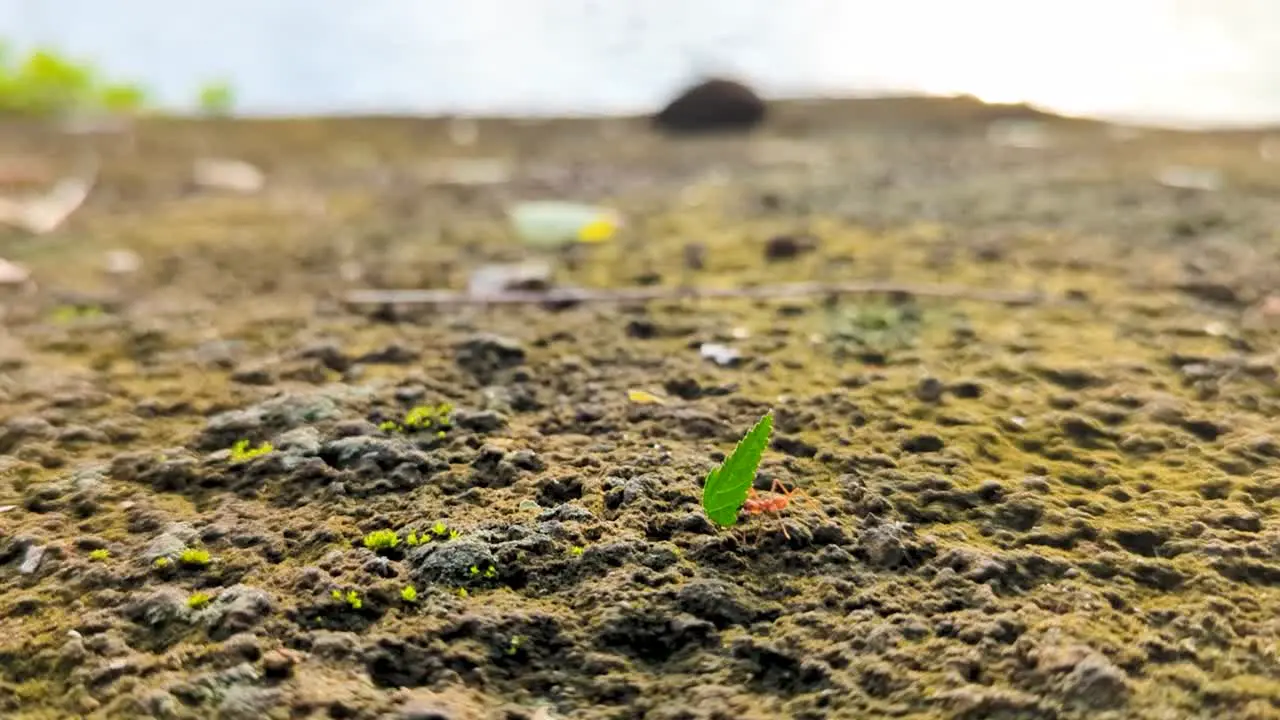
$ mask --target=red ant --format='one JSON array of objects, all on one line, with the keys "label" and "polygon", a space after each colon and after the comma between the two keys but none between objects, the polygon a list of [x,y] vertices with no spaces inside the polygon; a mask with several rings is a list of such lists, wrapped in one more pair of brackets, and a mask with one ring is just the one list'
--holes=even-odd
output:
[{"label": "red ant", "polygon": [[[801,488],[796,486],[788,490],[782,482],[775,478],[772,483],[769,491],[776,494],[770,497],[760,497],[752,486],[748,491],[748,498],[742,506],[744,511],[749,515],[758,515],[771,512],[779,513],[788,507],[793,496],[798,495],[820,510],[821,506]],[[779,517],[780,527],[785,538],[790,541],[790,536],[784,524]]]}]

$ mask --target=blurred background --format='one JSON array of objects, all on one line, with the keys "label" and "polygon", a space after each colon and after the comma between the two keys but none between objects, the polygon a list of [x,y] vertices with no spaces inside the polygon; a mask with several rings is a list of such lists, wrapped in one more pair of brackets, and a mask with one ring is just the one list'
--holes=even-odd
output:
[{"label": "blurred background", "polygon": [[1280,120],[1280,4],[1270,0],[1076,0],[1069,2],[1010,0],[787,0],[611,0],[368,0],[358,3],[323,0],[222,0],[216,4],[159,0],[0,0],[0,35],[16,53],[46,46],[146,88],[157,105],[189,106],[193,87],[217,77],[235,89],[237,111],[244,114],[403,113],[587,114],[649,111],[699,75],[737,75],[771,97],[823,94],[881,94],[887,91],[972,94],[992,102],[1025,101],[1064,113],[1181,125],[1248,124]]}]

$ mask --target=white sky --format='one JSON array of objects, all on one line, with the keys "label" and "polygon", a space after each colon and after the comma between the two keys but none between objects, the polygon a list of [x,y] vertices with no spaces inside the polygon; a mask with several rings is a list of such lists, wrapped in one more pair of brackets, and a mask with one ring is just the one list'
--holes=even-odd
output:
[{"label": "white sky", "polygon": [[137,79],[169,103],[188,104],[202,80],[222,75],[232,80],[244,109],[256,112],[363,111],[602,112],[646,110],[700,72],[729,71],[753,81],[769,92],[912,90],[969,92],[989,100],[1030,101],[1068,112],[1211,121],[1280,120],[1280,0],[681,0],[221,0],[217,4],[192,0],[0,0],[0,35],[26,45],[42,43],[97,62],[117,75]]}]

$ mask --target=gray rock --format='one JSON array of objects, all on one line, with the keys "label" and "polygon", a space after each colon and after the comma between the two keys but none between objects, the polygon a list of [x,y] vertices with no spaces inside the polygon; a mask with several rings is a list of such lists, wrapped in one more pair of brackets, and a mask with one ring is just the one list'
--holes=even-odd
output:
[{"label": "gray rock", "polygon": [[19,568],[20,574],[29,575],[35,573],[39,568],[43,560],[46,553],[46,546],[35,545],[31,545],[26,548],[23,560]]},{"label": "gray rock", "polygon": [[336,372],[344,372],[351,366],[352,362],[350,358],[335,341],[319,341],[304,348],[296,355],[300,358],[318,360],[327,368]]},{"label": "gray rock", "polygon": [[228,369],[234,366],[237,357],[243,352],[244,343],[237,341],[216,340],[203,343],[195,348],[193,352],[195,361],[202,366]]},{"label": "gray rock", "polygon": [[319,457],[322,447],[320,432],[313,427],[301,427],[286,432],[277,437],[273,444],[276,451],[276,457],[285,471],[291,471],[302,465],[309,459]]},{"label": "gray rock", "polygon": [[368,559],[363,566],[364,571],[374,576],[385,578],[392,578],[396,576],[397,572],[396,566],[386,557],[376,556]]},{"label": "gray rock", "polygon": [[368,364],[385,364],[398,365],[409,364],[417,359],[418,354],[402,345],[392,343],[379,350],[370,352],[358,358],[357,362]]},{"label": "gray rock", "polygon": [[353,436],[330,441],[323,444],[320,454],[338,469],[347,469],[366,461],[374,463],[381,467],[390,468],[405,462],[417,462],[423,459],[425,454],[398,438],[384,438],[372,436]]},{"label": "gray rock", "polygon": [[81,425],[71,425],[62,429],[57,435],[57,442],[65,445],[81,443],[107,444],[111,439],[101,430]]},{"label": "gray rock", "polygon": [[417,699],[406,703],[398,710],[395,716],[396,720],[459,720],[460,716],[455,713],[451,707],[444,703],[426,699]]},{"label": "gray rock", "polygon": [[272,385],[275,381],[275,377],[268,367],[261,365],[251,365],[239,368],[230,375],[230,379],[234,382],[246,385],[255,386],[265,386]]},{"label": "gray rock", "polygon": [[184,595],[176,588],[163,587],[146,597],[125,607],[124,615],[134,622],[150,627],[160,627],[188,616],[189,612]]},{"label": "gray rock", "polygon": [[652,499],[657,492],[659,485],[653,476],[645,475],[637,478],[625,479],[611,476],[606,478],[603,484],[603,489],[605,496],[605,504],[608,509],[616,509],[623,506],[631,505],[643,499]]},{"label": "gray rock", "polygon": [[178,536],[166,532],[159,535],[152,540],[144,551],[143,555],[147,562],[153,562],[157,559],[163,557],[171,559],[176,559],[187,546],[186,542]]},{"label": "gray rock", "polygon": [[89,651],[85,646],[83,638],[78,632],[72,631],[73,633],[58,651],[58,658],[60,663],[69,666],[78,666],[85,662],[89,656]]},{"label": "gray rock", "polygon": [[150,485],[155,489],[162,492],[182,492],[203,477],[200,458],[183,448],[172,448],[158,452],[125,454],[116,457],[112,465],[112,476],[118,479],[132,481]]},{"label": "gray rock", "polygon": [[250,633],[242,633],[231,636],[222,644],[221,651],[228,657],[254,662],[262,656],[262,643],[258,637]]},{"label": "gray rock", "polygon": [[703,358],[711,361],[717,365],[724,367],[736,367],[742,364],[743,358],[740,352],[736,349],[720,343],[703,343],[698,350]]},{"label": "gray rock", "polygon": [[453,417],[455,424],[462,428],[478,432],[490,432],[504,428],[508,422],[505,416],[494,410],[481,410],[477,411],[467,410],[459,410],[454,413]]},{"label": "gray rock", "polygon": [[204,450],[226,449],[238,440],[251,436],[280,433],[311,423],[331,418],[338,413],[338,405],[332,397],[322,392],[308,394],[298,394],[286,393],[249,408],[224,412],[209,419],[199,441],[199,446]]},{"label": "gray rock", "polygon": [[50,423],[42,418],[29,416],[19,416],[10,419],[0,427],[0,454],[7,454],[13,451],[18,445],[27,440],[48,440],[55,436],[55,429]]},{"label": "gray rock", "polygon": [[1083,659],[1063,678],[1062,685],[1064,694],[1075,702],[1092,707],[1112,707],[1123,703],[1127,698],[1129,691],[1127,677],[1123,671],[1101,654],[1093,653]]},{"label": "gray rock", "polygon": [[182,522],[173,522],[164,527],[163,532],[176,537],[188,544],[195,543],[199,537],[199,533],[190,523]]},{"label": "gray rock", "polygon": [[938,379],[932,376],[923,378],[918,382],[914,392],[917,399],[927,403],[936,403],[941,400],[946,389],[943,383]]},{"label": "gray rock", "polygon": [[102,492],[107,481],[107,477],[110,469],[109,464],[100,463],[76,469],[69,478],[72,492],[79,494],[97,494]]},{"label": "gray rock", "polygon": [[740,82],[725,78],[709,78],[686,88],[650,118],[654,127],[666,133],[677,134],[701,134],[746,132],[760,125],[767,117],[767,105],[754,90]]},{"label": "gray rock", "polygon": [[261,674],[254,665],[246,662],[238,664],[227,669],[199,675],[186,682],[170,686],[170,692],[179,697],[187,704],[196,705],[219,700],[225,697],[232,688],[239,686],[251,686],[261,680]]},{"label": "gray rock", "polygon": [[538,521],[583,522],[589,522],[595,520],[595,516],[587,509],[577,505],[565,503],[543,511],[537,517]]},{"label": "gray rock", "polygon": [[275,439],[274,446],[276,450],[283,453],[304,456],[315,456],[319,454],[321,446],[321,440],[319,431],[313,427],[302,427],[283,433]]},{"label": "gray rock", "polygon": [[546,469],[546,465],[533,451],[526,449],[522,449],[509,454],[508,458],[512,464],[518,468],[532,472],[540,472]]},{"label": "gray rock", "polygon": [[137,701],[142,711],[146,713],[148,717],[160,720],[176,720],[183,716],[179,701],[166,690],[151,690],[144,693]]},{"label": "gray rock", "polygon": [[433,543],[419,547],[410,553],[408,560],[411,565],[411,574],[414,580],[421,585],[440,583],[450,585],[466,584],[473,580],[470,567],[486,568],[496,563],[496,559],[488,545],[471,540],[462,539],[443,543]]},{"label": "gray rock", "polygon": [[301,569],[294,583],[294,587],[300,590],[311,590],[317,588],[323,580],[325,576],[324,571],[317,567],[313,566],[308,566]]},{"label": "gray rock", "polygon": [[340,661],[355,657],[359,650],[359,638],[356,634],[349,632],[340,632],[318,631],[311,635],[311,653],[316,657],[328,660]]},{"label": "gray rock", "polygon": [[69,474],[55,481],[36,485],[26,496],[27,507],[34,511],[43,512],[61,509],[63,499],[68,498],[71,506],[78,516],[85,517],[97,511],[109,488],[108,477],[111,468],[108,464],[97,463],[75,469]]},{"label": "gray rock", "polygon": [[354,419],[337,422],[333,427],[331,431],[333,436],[337,438],[342,438],[358,436],[370,436],[377,435],[379,431],[376,425],[366,420],[360,419]]},{"label": "gray rock", "polygon": [[455,357],[457,364],[483,382],[487,382],[500,373],[523,364],[526,356],[523,346],[516,340],[492,334],[478,334],[461,343],[457,348]]},{"label": "gray rock", "polygon": [[241,685],[227,688],[218,707],[218,720],[260,720],[267,717],[270,710],[281,702],[281,694],[278,690]]},{"label": "gray rock", "polygon": [[884,568],[891,568],[899,566],[907,559],[908,549],[903,536],[911,532],[910,526],[900,523],[886,523],[863,529],[857,543],[857,551],[873,566]]},{"label": "gray rock", "polygon": [[677,605],[681,611],[711,622],[721,629],[733,625],[748,625],[764,614],[762,609],[742,599],[738,590],[727,583],[716,580],[694,580],[682,587],[676,594]]},{"label": "gray rock", "polygon": [[137,674],[139,670],[139,661],[133,657],[122,657],[112,659],[95,667],[89,671],[87,679],[89,683],[95,686],[100,686],[108,684],[122,677]]},{"label": "gray rock", "polygon": [[264,619],[272,610],[271,596],[262,590],[243,585],[235,585],[220,592],[211,604],[201,614],[202,620],[208,625],[211,637],[216,640],[223,640],[237,633],[248,631]]}]

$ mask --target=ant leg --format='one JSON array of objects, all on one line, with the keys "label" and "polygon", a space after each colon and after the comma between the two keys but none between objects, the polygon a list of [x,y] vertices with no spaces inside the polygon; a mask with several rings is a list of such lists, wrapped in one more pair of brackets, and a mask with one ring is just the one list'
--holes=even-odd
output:
[{"label": "ant leg", "polygon": [[780,513],[778,516],[778,521],[780,529],[781,529],[785,539],[789,542],[791,538],[785,524],[785,522]]},{"label": "ant leg", "polygon": [[779,480],[775,479],[773,485],[773,491],[782,495],[790,501],[792,497],[798,496],[810,503],[813,508],[821,510],[821,505],[808,494],[803,488],[798,485],[788,489]]},{"label": "ant leg", "polygon": [[822,511],[823,509],[822,505],[801,488],[797,487],[793,489],[791,494],[798,496],[807,502],[816,510]]}]

